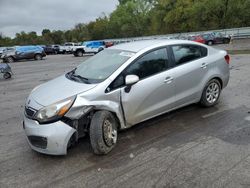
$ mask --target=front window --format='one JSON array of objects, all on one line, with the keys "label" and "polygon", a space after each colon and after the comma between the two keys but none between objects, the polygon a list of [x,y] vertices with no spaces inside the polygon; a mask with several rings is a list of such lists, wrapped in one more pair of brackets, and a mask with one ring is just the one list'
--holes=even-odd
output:
[{"label": "front window", "polygon": [[168,67],[168,59],[167,52],[166,48],[162,48],[164,49],[159,49],[151,52],[145,55],[127,68],[125,72],[126,72],[126,76],[127,75],[133,74],[139,76],[140,80],[141,79],[148,77],[166,70]]},{"label": "front window", "polygon": [[106,92],[108,92],[116,89],[120,87],[125,85],[125,77],[128,75],[136,75],[141,79],[143,79],[154,75],[164,71],[168,69],[169,67],[169,62],[166,48],[161,48],[163,49],[158,49],[150,52],[146,54],[127,67],[110,85],[107,89]]},{"label": "front window", "polygon": [[99,83],[103,81],[107,78],[124,63],[131,57],[135,54],[135,53],[126,51],[110,49],[107,49],[88,59],[77,67],[74,71],[67,74],[67,78],[77,81],[91,84],[92,83]]}]

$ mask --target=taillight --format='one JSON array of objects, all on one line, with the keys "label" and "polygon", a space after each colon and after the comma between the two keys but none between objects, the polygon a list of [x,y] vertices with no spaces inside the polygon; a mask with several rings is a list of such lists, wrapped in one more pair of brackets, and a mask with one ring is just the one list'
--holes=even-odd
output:
[{"label": "taillight", "polygon": [[227,55],[224,57],[228,65],[230,62],[230,57],[231,56]]}]

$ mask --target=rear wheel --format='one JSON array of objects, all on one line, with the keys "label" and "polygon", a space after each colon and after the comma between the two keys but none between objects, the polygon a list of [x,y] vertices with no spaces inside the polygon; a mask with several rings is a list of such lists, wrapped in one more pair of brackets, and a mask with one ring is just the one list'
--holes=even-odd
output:
[{"label": "rear wheel", "polygon": [[7,73],[4,73],[3,77],[5,78],[3,79],[10,79],[11,78],[11,74],[9,72],[5,72]]},{"label": "rear wheel", "polygon": [[100,155],[109,153],[114,147],[116,145],[117,139],[117,130],[118,124],[114,116],[111,112],[105,111],[97,111],[93,116],[92,118],[89,132],[91,145],[94,152],[96,154]]},{"label": "rear wheel", "polygon": [[216,79],[211,79],[205,87],[203,91],[202,96],[200,102],[202,106],[209,107],[214,106],[218,101],[220,96],[221,90],[221,86],[220,82]]},{"label": "rear wheel", "polygon": [[210,46],[213,45],[213,41],[209,41],[206,43]]},{"label": "rear wheel", "polygon": [[42,59],[42,55],[40,54],[36,54],[34,58],[36,59],[34,60],[41,60]]}]

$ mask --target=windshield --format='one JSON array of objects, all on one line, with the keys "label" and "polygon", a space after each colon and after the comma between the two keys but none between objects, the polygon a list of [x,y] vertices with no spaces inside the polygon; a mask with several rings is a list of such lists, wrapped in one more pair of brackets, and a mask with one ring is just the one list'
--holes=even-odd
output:
[{"label": "windshield", "polygon": [[106,79],[107,78],[117,69],[131,57],[132,57],[135,53],[126,51],[110,49],[107,49],[88,59],[84,62],[79,65],[74,71],[67,74],[68,75],[67,77],[73,80],[77,81],[81,81],[87,83],[99,83]]},{"label": "windshield", "polygon": [[91,42],[84,42],[83,41],[82,46],[85,46]]}]

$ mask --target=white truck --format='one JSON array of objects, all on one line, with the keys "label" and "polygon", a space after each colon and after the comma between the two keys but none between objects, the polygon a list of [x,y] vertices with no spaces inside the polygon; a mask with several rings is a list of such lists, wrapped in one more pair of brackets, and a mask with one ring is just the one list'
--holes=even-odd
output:
[{"label": "white truck", "polygon": [[80,45],[78,43],[68,42],[66,43],[62,46],[59,47],[59,53],[61,54],[72,53],[72,51],[74,47],[78,47]]}]

